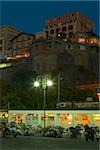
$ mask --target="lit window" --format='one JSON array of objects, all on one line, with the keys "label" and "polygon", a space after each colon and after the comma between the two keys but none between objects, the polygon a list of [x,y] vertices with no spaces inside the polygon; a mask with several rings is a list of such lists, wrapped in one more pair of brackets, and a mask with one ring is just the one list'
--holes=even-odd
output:
[{"label": "lit window", "polygon": [[83,38],[79,38],[78,41],[80,43],[84,43],[85,41],[85,39]]},{"label": "lit window", "polygon": [[93,38],[95,39],[90,39],[90,43],[93,44],[93,43],[97,43],[97,39]]},{"label": "lit window", "polygon": [[91,39],[90,43],[94,43],[93,39],[92,41]]}]

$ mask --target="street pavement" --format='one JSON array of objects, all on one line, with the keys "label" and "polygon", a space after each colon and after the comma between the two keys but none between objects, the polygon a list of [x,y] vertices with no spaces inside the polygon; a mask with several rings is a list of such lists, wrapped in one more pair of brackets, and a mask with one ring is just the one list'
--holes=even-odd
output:
[{"label": "street pavement", "polygon": [[20,137],[12,138],[14,137],[1,138],[0,141],[0,149],[3,150],[99,150],[99,143],[95,142],[97,141],[91,142],[93,141],[86,142],[84,138],[82,139],[78,139],[62,138],[57,138],[43,137],[27,136],[22,136]]}]

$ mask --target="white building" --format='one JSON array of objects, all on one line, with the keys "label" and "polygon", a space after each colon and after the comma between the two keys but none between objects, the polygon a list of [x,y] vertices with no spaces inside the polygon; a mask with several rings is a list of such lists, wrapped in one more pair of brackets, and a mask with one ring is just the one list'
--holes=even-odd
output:
[{"label": "white building", "polygon": [[[66,128],[71,126],[75,126],[79,124],[84,125],[88,124],[90,126],[96,126],[100,127],[100,111],[96,110],[46,110],[45,113],[45,122],[46,126],[61,126]],[[35,127],[39,125],[44,126],[44,110],[9,110],[8,115],[8,122],[12,122],[14,121],[18,123],[24,123],[28,125],[31,125]]]}]

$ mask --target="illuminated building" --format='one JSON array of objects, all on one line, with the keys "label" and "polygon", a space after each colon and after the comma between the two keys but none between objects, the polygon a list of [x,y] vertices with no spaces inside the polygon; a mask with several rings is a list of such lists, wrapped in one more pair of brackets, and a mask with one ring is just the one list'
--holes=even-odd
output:
[{"label": "illuminated building", "polygon": [[91,46],[99,46],[100,44],[99,36],[98,36],[92,32],[78,32],[76,33],[75,33],[73,38],[74,40],[74,42],[82,43],[87,44]]},{"label": "illuminated building", "polygon": [[[68,127],[75,126],[80,124],[81,125],[86,125],[86,124],[90,126],[96,126],[100,127],[100,114],[98,110],[46,110],[45,117],[46,126],[61,126],[66,128]],[[43,110],[31,110],[33,111],[27,110],[10,110],[8,113],[8,122],[13,122],[13,121],[17,123],[25,123],[27,125],[33,125],[31,126],[35,127],[39,125],[43,126],[44,119],[44,115]]]}]

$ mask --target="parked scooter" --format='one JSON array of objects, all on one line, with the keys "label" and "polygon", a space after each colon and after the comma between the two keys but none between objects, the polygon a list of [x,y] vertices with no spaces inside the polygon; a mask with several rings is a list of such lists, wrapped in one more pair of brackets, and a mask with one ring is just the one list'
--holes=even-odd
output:
[{"label": "parked scooter", "polygon": [[16,127],[15,126],[11,127],[12,126],[5,124],[7,123],[2,123],[2,130],[3,136],[4,138],[8,136],[9,135],[11,135],[16,138]]},{"label": "parked scooter", "polygon": [[44,136],[49,137],[61,138],[61,134],[59,130],[59,129],[50,128],[44,135]]}]

